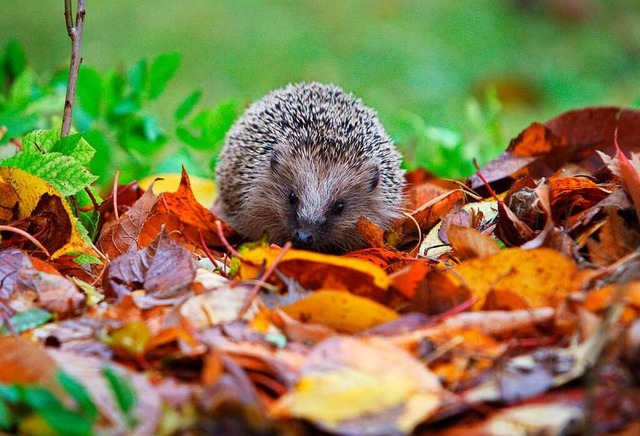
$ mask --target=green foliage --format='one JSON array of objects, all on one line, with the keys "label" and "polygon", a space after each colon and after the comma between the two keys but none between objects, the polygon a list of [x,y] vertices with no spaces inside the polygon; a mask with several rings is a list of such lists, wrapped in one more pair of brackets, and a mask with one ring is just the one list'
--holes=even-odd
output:
[{"label": "green foliage", "polygon": [[66,435],[91,435],[91,430],[98,417],[97,409],[84,387],[68,375],[62,372],[57,372],[56,377],[62,388],[75,402],[75,406],[67,406],[50,391],[39,386],[14,384],[8,385],[0,385],[0,430],[8,432],[29,433],[42,433]]},{"label": "green foliage", "polygon": [[[93,434],[93,428],[100,417],[97,407],[85,386],[63,371],[58,371],[55,376],[57,381],[67,395],[73,400],[74,405],[68,406],[49,390],[39,386],[14,384],[0,384],[0,431],[34,434],[83,435]],[[117,405],[132,429],[135,425],[135,419],[132,414],[133,406],[137,403],[137,398],[131,384],[127,378],[117,374],[111,367],[105,366],[102,371]]]},{"label": "green foliage", "polygon": [[111,367],[105,366],[102,372],[108,383],[113,393],[117,403],[127,422],[130,428],[133,428],[136,424],[136,420],[132,413],[134,407],[137,403],[137,397],[134,389],[130,381],[126,378],[117,374]]},{"label": "green foliage", "polygon": [[[7,165],[19,167],[39,176],[56,169],[52,184],[67,196],[97,179],[98,186],[109,187],[116,170],[121,170],[120,182],[140,179],[153,172],[180,171],[182,164],[194,175],[212,176],[215,163],[214,157],[221,146],[225,133],[242,110],[236,101],[226,101],[215,107],[193,112],[203,93],[198,90],[191,93],[175,108],[172,124],[163,122],[150,109],[160,99],[180,65],[181,55],[177,53],[164,53],[151,60],[140,60],[127,69],[112,70],[102,73],[85,65],[80,68],[74,112],[74,126],[83,135],[71,135],[53,147],[58,138],[48,137],[42,132],[29,134],[23,138],[23,149],[27,152],[9,159]],[[27,132],[45,127],[57,128],[61,120],[57,115],[62,112],[67,76],[67,71],[56,73],[48,82],[42,83],[27,66],[25,54],[20,45],[12,41],[6,48],[2,58],[0,77],[7,85],[0,95],[0,124],[8,127],[4,141],[22,136]],[[78,183],[61,183],[58,175]],[[11,154],[6,145],[4,153],[0,150],[0,158]]]},{"label": "green foliage", "polygon": [[501,106],[494,92],[489,92],[482,104],[475,99],[469,100],[466,107],[465,120],[466,131],[458,131],[429,125],[423,118],[416,114],[408,112],[401,113],[390,121],[390,128],[394,133],[393,137],[403,153],[404,164],[407,169],[412,170],[420,167],[427,168],[440,176],[457,177],[466,177],[476,172],[472,159],[477,158],[480,164],[486,162],[503,150],[505,143],[500,122]]},{"label": "green foliage", "polygon": [[[46,310],[38,307],[33,307],[22,312],[18,312],[11,317],[8,322],[15,333],[21,333],[32,329],[38,326],[45,324],[53,318],[52,314]],[[7,334],[10,332],[6,325],[2,325],[0,329],[0,333]]]},{"label": "green foliage", "polygon": [[95,181],[97,177],[85,168],[93,156],[94,151],[88,143],[78,134],[60,139],[60,132],[56,130],[38,130],[29,133],[24,137],[21,152],[15,155],[0,161],[0,166],[18,168],[45,180],[66,196],[74,195]]},{"label": "green foliage", "polygon": [[[60,139],[60,130],[34,130],[24,136],[20,152],[4,159],[0,158],[0,166],[21,169],[46,181],[66,197],[69,203],[76,206],[71,208],[75,215],[75,225],[81,237],[90,245],[92,240],[96,238],[100,215],[94,206],[94,201],[101,202],[100,196],[89,186],[98,178],[85,168],[90,164],[95,152],[94,148],[79,134],[73,134]],[[90,255],[80,253],[75,259],[79,264],[92,263],[101,263],[98,259]],[[93,199],[88,195],[87,190],[92,193]]]}]

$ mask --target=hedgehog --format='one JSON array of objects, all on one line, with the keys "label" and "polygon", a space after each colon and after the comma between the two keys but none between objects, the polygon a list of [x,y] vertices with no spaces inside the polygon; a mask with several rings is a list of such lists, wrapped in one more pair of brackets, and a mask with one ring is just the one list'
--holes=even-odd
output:
[{"label": "hedgehog", "polygon": [[404,172],[401,168],[401,156],[373,110],[353,95],[336,86],[313,82],[292,84],[274,91],[252,104],[230,129],[225,139],[216,170],[216,177],[219,193],[214,209],[223,220],[247,238],[255,241],[265,234],[271,243],[280,244],[291,241],[294,247],[321,252],[341,253],[366,247],[367,243],[355,226],[362,215],[386,231],[393,220],[401,216],[403,200]]}]

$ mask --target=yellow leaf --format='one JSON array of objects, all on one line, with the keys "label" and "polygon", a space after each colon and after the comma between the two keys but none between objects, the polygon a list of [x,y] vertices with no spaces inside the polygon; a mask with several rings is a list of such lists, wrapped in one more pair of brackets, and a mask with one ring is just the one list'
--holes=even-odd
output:
[{"label": "yellow leaf", "polygon": [[434,277],[430,285],[442,287],[453,287],[464,286],[470,290],[473,297],[478,299],[472,308],[477,309],[524,309],[558,305],[575,286],[573,282],[578,270],[575,263],[554,250],[546,248],[527,250],[516,248],[502,250],[494,255],[462,262],[450,270],[443,270],[436,273],[439,277]]},{"label": "yellow leaf", "polygon": [[[163,174],[157,174],[149,176],[139,181],[139,184],[142,189],[147,190],[151,184],[155,181],[153,185],[153,194],[158,195],[164,192],[177,192],[180,184],[181,174],[177,173],[165,173]],[[214,182],[210,179],[194,176],[189,176],[192,191],[199,203],[208,207],[212,206],[216,197],[216,187]]]},{"label": "yellow leaf", "polygon": [[47,212],[51,213],[56,221],[50,224],[55,226],[55,232],[46,232],[48,239],[38,238],[41,243],[50,251],[52,260],[66,254],[81,253],[96,256],[96,252],[81,236],[77,228],[76,220],[65,198],[53,187],[45,181],[20,169],[5,167],[0,167],[0,183],[4,182],[12,186],[18,197],[18,220],[31,216],[43,200],[48,200],[51,204],[55,204],[58,210],[47,207]]},{"label": "yellow leaf", "polygon": [[394,311],[369,299],[351,294],[343,291],[327,290],[320,290],[294,303],[281,308],[284,312],[293,317],[305,322],[321,324],[332,328],[340,332],[352,334],[398,318],[398,314]]},{"label": "yellow leaf", "polygon": [[288,416],[308,419],[323,429],[337,433],[360,434],[374,434],[370,431],[375,428],[375,434],[389,434],[408,433],[433,413],[440,405],[442,388],[436,376],[407,352],[380,338],[357,339],[350,337],[335,337],[324,341],[314,348],[307,357],[301,370],[301,377],[293,390],[280,398],[273,407],[272,413],[277,416]]}]

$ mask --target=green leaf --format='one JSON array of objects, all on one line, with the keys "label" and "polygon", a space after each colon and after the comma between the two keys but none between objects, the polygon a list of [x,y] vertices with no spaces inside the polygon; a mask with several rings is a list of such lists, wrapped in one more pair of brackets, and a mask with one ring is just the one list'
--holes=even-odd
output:
[{"label": "green leaf", "polygon": [[55,143],[59,141],[60,137],[60,130],[35,130],[30,132],[25,135],[22,141],[22,148],[23,152],[32,153],[45,153],[51,151],[54,147]]},{"label": "green leaf", "polygon": [[13,328],[17,333],[21,333],[46,323],[52,319],[52,314],[41,308],[34,307],[21,312],[17,313],[11,317],[10,322]]},{"label": "green leaf", "polygon": [[163,137],[163,133],[156,118],[150,115],[146,115],[142,117],[142,125],[145,136],[148,141],[152,142],[156,142]]},{"label": "green leaf", "polygon": [[15,404],[20,401],[22,394],[22,389],[15,384],[9,385],[4,384],[0,384],[0,398],[11,404]]},{"label": "green leaf", "polygon": [[41,387],[35,386],[23,386],[22,399],[27,406],[36,411],[49,410],[62,410],[64,407],[60,400],[54,396],[52,392]]},{"label": "green leaf", "polygon": [[194,157],[188,150],[182,149],[175,153],[168,154],[155,168],[155,171],[160,174],[165,173],[180,173],[183,167],[186,169],[189,175],[207,176],[206,171],[203,170],[202,160]]},{"label": "green leaf", "polygon": [[118,116],[124,116],[132,114],[140,110],[140,104],[136,101],[132,99],[127,98],[120,101],[115,105],[113,109],[113,113]]},{"label": "green leaf", "polygon": [[168,82],[173,76],[179,66],[181,59],[181,55],[178,53],[166,53],[160,55],[153,60],[150,70],[149,77],[149,98],[153,100],[162,94]]},{"label": "green leaf", "polygon": [[82,164],[72,157],[66,156],[56,152],[51,152],[44,155],[24,152],[8,158],[0,162],[0,166],[18,168],[43,179],[50,183],[53,187],[59,190],[62,195],[67,196],[73,195],[96,180],[98,177],[90,173]]},{"label": "green leaf", "polygon": [[116,146],[110,142],[105,133],[97,129],[91,129],[83,133],[83,136],[95,150],[95,155],[88,165],[88,169],[93,173],[97,175],[103,184],[112,178],[115,172],[115,168],[117,167],[117,162],[114,162],[114,155],[116,151]]},{"label": "green leaf", "polygon": [[25,69],[15,80],[12,85],[9,92],[9,102],[12,107],[23,107],[28,104],[28,102],[32,100],[34,96],[34,89],[36,86],[35,75],[31,69]]},{"label": "green leaf", "polygon": [[14,109],[8,109],[5,111],[0,112],[0,125],[7,127],[7,132],[2,139],[2,141],[7,141],[13,137],[19,137],[32,130],[37,127],[38,123],[40,117],[36,114],[25,114],[22,110]]},{"label": "green leaf", "polygon": [[9,72],[13,77],[17,77],[19,75],[25,70],[27,63],[26,59],[26,55],[24,49],[20,43],[12,39],[7,45],[6,50],[6,61]]},{"label": "green leaf", "polygon": [[94,148],[83,138],[81,134],[72,134],[57,141],[51,149],[52,152],[58,152],[64,155],[73,157],[74,158],[83,165],[87,166],[95,154]]},{"label": "green leaf", "polygon": [[183,120],[193,109],[202,96],[202,93],[199,89],[185,98],[175,111],[174,119],[178,122]]},{"label": "green leaf", "polygon": [[64,390],[75,400],[79,407],[82,415],[93,421],[98,416],[98,411],[92,399],[84,385],[81,384],[63,371],[58,371],[56,374],[56,378]]},{"label": "green leaf", "polygon": [[148,79],[147,64],[145,60],[139,60],[134,66],[130,68],[128,80],[129,86],[133,94],[139,97],[143,95],[146,90]]},{"label": "green leaf", "polygon": [[201,142],[203,142],[202,138],[191,133],[192,132],[185,127],[179,126],[176,129],[176,134],[181,141],[185,144],[197,150]]},{"label": "green leaf", "polygon": [[125,76],[123,73],[116,71],[109,71],[104,75],[103,84],[103,97],[107,115],[111,114],[119,103],[123,98],[127,81]]},{"label": "green leaf", "polygon": [[9,409],[4,401],[0,400],[0,429],[7,431],[11,430],[14,426],[15,422],[13,417]]},{"label": "green leaf", "polygon": [[50,426],[60,435],[76,435],[80,436],[92,434],[91,430],[93,424],[92,419],[78,414],[72,411],[62,408],[58,409],[45,409],[40,411],[40,414],[48,424]]},{"label": "green leaf", "polygon": [[89,67],[81,66],[79,73],[76,94],[77,98],[78,108],[82,108],[86,113],[94,119],[99,118],[101,104],[103,96],[103,79],[97,71]]},{"label": "green leaf", "polygon": [[105,366],[102,371],[115,397],[118,406],[127,419],[128,425],[132,428],[135,424],[135,419],[131,414],[133,408],[137,402],[137,397],[133,386],[127,377],[119,375],[109,366]]},{"label": "green leaf", "polygon": [[199,150],[211,150],[212,144],[217,144],[224,140],[225,135],[239,115],[239,105],[234,99],[220,103],[214,109],[206,109],[195,116],[191,122],[192,127],[202,132],[199,143],[186,143],[192,147]]}]

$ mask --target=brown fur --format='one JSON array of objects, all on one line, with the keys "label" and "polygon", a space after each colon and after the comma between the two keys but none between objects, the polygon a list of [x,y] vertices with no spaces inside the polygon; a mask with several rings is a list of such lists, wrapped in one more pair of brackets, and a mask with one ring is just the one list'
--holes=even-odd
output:
[{"label": "brown fur", "polygon": [[[354,227],[358,219],[362,215],[386,229],[394,218],[398,217],[402,206],[403,172],[400,168],[400,155],[381,125],[374,111],[353,96],[334,86],[311,83],[292,85],[273,92],[249,107],[245,114],[237,121],[228,134],[216,175],[220,193],[216,209],[225,221],[250,239],[257,239],[266,233],[270,242],[281,244],[303,231],[312,236],[312,243],[308,248],[318,251],[340,252],[362,248],[367,244]],[[340,214],[335,214],[335,206],[339,201],[345,205]],[[292,204],[289,199],[290,192],[297,194],[297,204]]]}]

